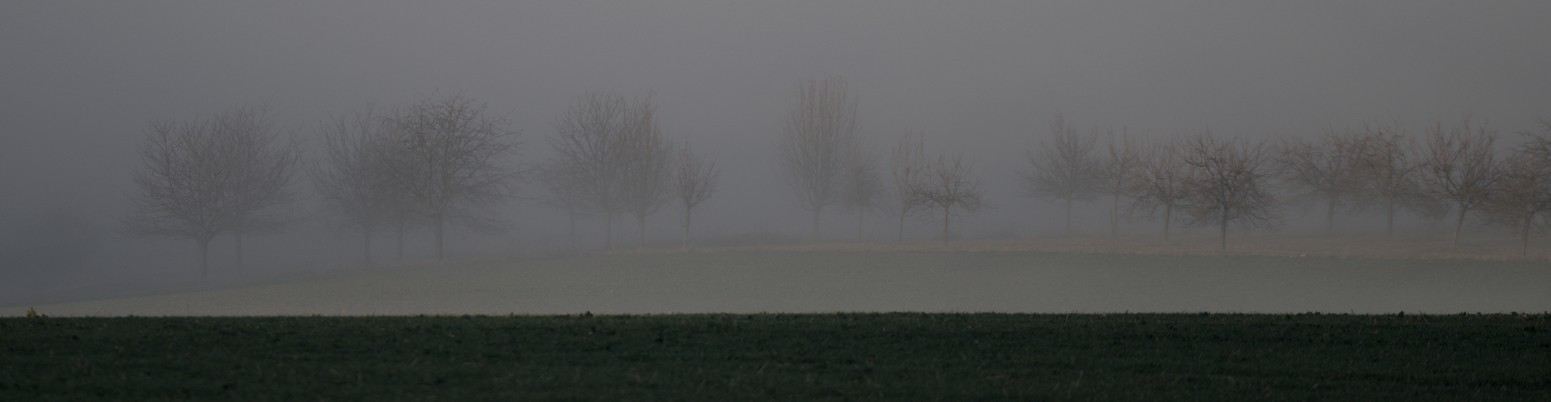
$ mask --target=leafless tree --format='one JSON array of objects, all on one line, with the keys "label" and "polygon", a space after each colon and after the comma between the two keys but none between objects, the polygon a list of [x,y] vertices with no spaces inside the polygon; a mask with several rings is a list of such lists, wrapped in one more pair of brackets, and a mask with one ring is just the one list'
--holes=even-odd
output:
[{"label": "leafless tree", "polygon": [[345,223],[360,230],[362,238],[362,257],[365,264],[371,265],[373,232],[402,218],[393,215],[403,213],[401,194],[393,182],[388,163],[391,158],[391,128],[387,119],[366,109],[349,116],[341,116],[322,125],[320,132],[322,157],[308,171],[325,209],[343,218]]},{"label": "leafless tree", "polygon": [[1364,198],[1383,205],[1386,215],[1386,235],[1393,236],[1395,215],[1398,209],[1409,208],[1425,212],[1427,203],[1417,183],[1419,165],[1408,150],[1414,145],[1404,134],[1403,129],[1397,124],[1386,126],[1365,123],[1359,145],[1360,149],[1356,169],[1359,179],[1364,183],[1359,186]]},{"label": "leafless tree", "polygon": [[1537,131],[1528,130],[1520,133],[1525,137],[1525,142],[1521,144],[1518,148],[1520,152],[1527,154],[1531,157],[1545,161],[1551,161],[1551,119],[1543,119],[1539,121],[1540,125]]},{"label": "leafless tree", "polygon": [[1492,148],[1495,141],[1495,131],[1472,124],[1471,118],[1467,116],[1458,127],[1444,128],[1441,122],[1437,122],[1429,129],[1423,149],[1419,179],[1423,190],[1436,199],[1446,200],[1453,204],[1455,215],[1451,247],[1457,247],[1465,217],[1482,202],[1486,201],[1498,177],[1498,167]]},{"label": "leafless tree", "polygon": [[1226,250],[1226,241],[1229,225],[1235,225],[1247,229],[1276,227],[1281,221],[1275,210],[1278,203],[1270,188],[1273,175],[1271,158],[1262,144],[1250,144],[1241,140],[1221,141],[1208,133],[1184,140],[1182,158],[1184,163],[1191,168],[1187,188],[1190,199],[1188,208],[1193,224],[1219,226],[1220,249]]},{"label": "leafless tree", "polygon": [[[1546,213],[1551,212],[1551,160],[1535,154],[1529,146],[1518,150],[1503,161],[1499,175],[1487,199],[1480,206],[1488,220],[1518,230],[1521,242],[1521,255],[1527,255],[1529,237],[1533,233],[1543,233],[1547,226],[1545,221]],[[1545,149],[1544,137],[1531,140],[1540,143],[1530,146]]]},{"label": "leafless tree", "polygon": [[483,209],[508,198],[514,189],[520,172],[512,165],[519,146],[507,121],[487,115],[484,105],[459,95],[429,97],[397,113],[392,117],[393,131],[391,158],[388,165],[394,184],[411,200],[415,212],[426,219],[433,235],[436,259],[444,258],[444,230],[449,223],[480,229],[496,228],[499,224]]},{"label": "leafless tree", "polygon": [[690,232],[691,218],[693,209],[708,199],[716,190],[719,171],[714,161],[707,160],[704,156],[695,154],[686,140],[677,151],[674,173],[677,194],[683,208],[684,215],[683,226],[684,233],[683,240],[683,247],[687,249],[690,245]]},{"label": "leafless tree", "polygon": [[405,257],[404,248],[406,235],[413,230],[420,227],[427,226],[425,217],[417,215],[413,200],[402,194],[397,194],[392,205],[393,212],[385,215],[390,219],[386,222],[395,235],[395,260],[403,261]]},{"label": "leafless tree", "polygon": [[928,184],[928,176],[930,168],[926,159],[923,140],[912,141],[911,135],[907,134],[903,136],[894,148],[890,166],[890,170],[894,192],[894,199],[898,222],[897,242],[903,242],[904,223],[907,217],[929,206],[925,194]]},{"label": "leafless tree", "polygon": [[121,229],[129,235],[181,238],[194,240],[199,249],[201,273],[208,276],[208,251],[210,241],[222,232],[231,232],[237,236],[238,264],[241,265],[241,234],[277,227],[284,217],[277,211],[292,201],[291,178],[299,155],[294,144],[281,142],[270,127],[265,109],[258,107],[238,107],[204,120],[179,124],[165,121],[153,122],[138,148],[143,162],[134,179],[139,191],[130,197],[134,208]]},{"label": "leafless tree", "polygon": [[211,128],[229,150],[227,162],[231,165],[229,209],[232,215],[227,223],[227,228],[234,236],[236,265],[240,271],[243,263],[243,239],[246,234],[272,232],[280,229],[289,218],[290,212],[286,208],[294,202],[294,179],[300,160],[300,149],[294,141],[283,140],[276,131],[267,107],[257,106],[240,106],[216,116]]},{"label": "leafless tree", "polygon": [[857,104],[850,98],[845,82],[838,79],[827,79],[820,82],[810,81],[799,84],[796,102],[788,111],[785,127],[779,141],[779,159],[790,185],[802,207],[812,213],[812,238],[817,240],[822,212],[825,207],[840,200],[847,162],[857,129]]},{"label": "leafless tree", "polygon": [[605,229],[605,248],[612,248],[613,221],[626,207],[625,198],[621,193],[626,176],[627,151],[625,143],[629,124],[630,104],[623,96],[604,92],[594,92],[581,96],[555,123],[555,135],[548,140],[557,157],[552,164],[573,169],[570,173],[579,185],[578,194],[590,208],[603,218]]},{"label": "leafless tree", "polygon": [[1277,150],[1275,159],[1284,181],[1298,190],[1303,198],[1317,199],[1324,202],[1327,231],[1333,233],[1337,208],[1345,204],[1350,204],[1354,195],[1359,192],[1364,182],[1361,173],[1363,150],[1362,138],[1356,135],[1341,134],[1331,129],[1317,140],[1302,138],[1284,141]]},{"label": "leafless tree", "polygon": [[1525,141],[1517,146],[1500,166],[1499,177],[1482,208],[1489,221],[1518,230],[1521,242],[1521,255],[1527,255],[1529,237],[1534,233],[1545,233],[1551,226],[1548,222],[1547,213],[1551,213],[1551,120],[1543,120],[1539,131],[1522,131]]},{"label": "leafless tree", "polygon": [[1057,115],[1050,125],[1051,137],[1038,147],[1027,152],[1028,170],[1022,172],[1024,188],[1028,195],[1034,197],[1061,200],[1065,201],[1065,230],[1069,235],[1072,231],[1072,205],[1074,201],[1091,199],[1095,194],[1102,170],[1102,165],[1094,156],[1095,138],[1083,135],[1067,124],[1061,115]]},{"label": "leafless tree", "polygon": [[949,158],[940,155],[935,162],[931,164],[925,179],[926,186],[920,195],[927,205],[942,211],[942,241],[946,243],[950,240],[950,223],[953,210],[958,209],[973,213],[986,206],[983,193],[979,188],[979,181],[974,176],[972,164],[964,163],[959,155]]},{"label": "leafless tree", "polygon": [[618,182],[622,187],[618,193],[622,198],[624,210],[634,217],[638,225],[639,243],[641,247],[646,247],[645,224],[647,218],[667,202],[672,172],[673,147],[662,137],[655,108],[648,97],[634,103],[628,110],[622,144],[623,181]]},{"label": "leafless tree", "polygon": [[167,237],[193,240],[199,248],[201,274],[208,276],[208,253],[210,240],[226,229],[231,215],[229,197],[233,172],[227,159],[229,150],[212,129],[213,122],[205,121],[181,123],[153,121],[138,148],[142,161],[141,167],[135,172],[134,181],[138,191],[130,197],[134,208],[123,224],[122,230],[129,235]]},{"label": "leafless tree", "polygon": [[569,226],[568,242],[571,249],[577,249],[576,231],[578,219],[586,215],[587,211],[585,192],[589,183],[585,182],[582,173],[582,169],[571,161],[561,160],[552,160],[536,168],[538,182],[547,192],[542,202],[546,205],[565,210],[567,214]]},{"label": "leafless tree", "polygon": [[878,208],[881,200],[884,185],[877,165],[877,161],[869,151],[858,141],[857,146],[851,147],[851,154],[847,159],[841,203],[843,209],[855,213],[857,217],[857,235],[859,241],[863,238],[864,219],[868,211]]},{"label": "leafless tree", "polygon": [[1137,168],[1129,180],[1129,187],[1135,201],[1131,205],[1130,213],[1144,213],[1151,216],[1161,210],[1163,241],[1168,242],[1173,213],[1178,208],[1186,206],[1189,200],[1189,180],[1191,176],[1190,166],[1186,164],[1180,154],[1179,145],[1173,141],[1149,148],[1139,156]]},{"label": "leafless tree", "polygon": [[1121,212],[1121,199],[1132,194],[1130,183],[1132,177],[1136,174],[1140,164],[1139,150],[1124,127],[1117,138],[1111,130],[1107,135],[1106,158],[1100,171],[1099,177],[1102,181],[1102,191],[1110,195],[1112,203],[1110,214],[1110,238],[1118,238],[1118,228]]}]

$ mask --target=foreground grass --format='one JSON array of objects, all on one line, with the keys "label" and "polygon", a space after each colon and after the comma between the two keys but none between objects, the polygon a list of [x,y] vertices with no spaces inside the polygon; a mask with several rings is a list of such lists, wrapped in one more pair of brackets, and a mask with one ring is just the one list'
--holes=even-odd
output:
[{"label": "foreground grass", "polygon": [[571,399],[1094,399],[1204,400],[1287,399],[1404,400],[1452,399],[1551,400],[1551,315],[1370,316],[1358,315],[1179,315],[825,314],[821,315],[750,315],[186,318],[0,318],[0,400],[146,400],[179,399],[300,400],[334,399],[386,400]]}]

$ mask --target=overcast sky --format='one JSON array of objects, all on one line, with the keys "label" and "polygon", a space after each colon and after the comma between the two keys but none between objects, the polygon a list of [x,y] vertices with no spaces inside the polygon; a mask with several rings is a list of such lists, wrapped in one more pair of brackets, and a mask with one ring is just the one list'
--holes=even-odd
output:
[{"label": "overcast sky", "polygon": [[[927,134],[929,148],[972,156],[998,208],[988,215],[1000,221],[1039,223],[1033,202],[1018,198],[1014,180],[1025,148],[1046,134],[1049,118],[1060,112],[1078,126],[1113,126],[1150,138],[1210,129],[1216,134],[1260,138],[1314,134],[1325,128],[1393,118],[1416,130],[1433,120],[1454,121],[1467,112],[1487,119],[1506,136],[1551,116],[1551,1],[1059,2],[757,1],[499,2],[282,1],[248,2],[8,2],[0,3],[0,209],[0,222],[63,203],[77,206],[108,226],[121,216],[137,157],[133,148],[151,119],[192,119],[245,103],[269,103],[284,126],[308,138],[323,119],[370,104],[390,108],[432,93],[459,93],[484,101],[523,134],[531,161],[545,157],[554,118],[582,93],[600,90],[655,97],[667,132],[716,155],[724,169],[723,193],[708,204],[711,226],[723,233],[802,229],[795,203],[782,190],[771,147],[798,80],[845,77],[859,102],[861,132],[884,145],[908,130]],[[530,217],[552,213],[533,206],[518,214]]]}]

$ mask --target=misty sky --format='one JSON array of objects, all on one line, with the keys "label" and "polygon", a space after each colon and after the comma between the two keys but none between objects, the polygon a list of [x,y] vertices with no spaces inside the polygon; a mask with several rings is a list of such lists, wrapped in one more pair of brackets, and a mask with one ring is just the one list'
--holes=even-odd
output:
[{"label": "misty sky", "polygon": [[[428,94],[460,93],[486,102],[522,133],[529,162],[545,158],[554,118],[587,90],[654,96],[668,136],[690,139],[717,158],[724,170],[721,192],[706,206],[708,232],[802,231],[796,204],[782,189],[772,147],[798,80],[844,77],[859,101],[861,133],[885,147],[905,131],[925,133],[930,150],[962,153],[973,159],[996,208],[975,218],[997,230],[1036,231],[1059,218],[1036,210],[1039,203],[1019,197],[1015,171],[1023,166],[1023,149],[1046,135],[1048,120],[1059,112],[1078,125],[1124,126],[1145,138],[1209,130],[1221,135],[1262,138],[1315,134],[1328,127],[1395,118],[1416,132],[1431,120],[1455,121],[1466,112],[1487,119],[1506,137],[1551,116],[1551,2],[1337,1],[1297,2],[909,2],[749,1],[509,2],[12,2],[0,7],[0,225],[60,205],[73,205],[102,228],[111,228],[123,214],[137,157],[133,148],[151,119],[192,120],[239,104],[268,103],[285,129],[309,139],[324,119],[369,105],[392,108]],[[531,203],[513,206],[518,220],[541,221],[554,212]],[[674,229],[667,213],[654,219],[664,231]]]}]

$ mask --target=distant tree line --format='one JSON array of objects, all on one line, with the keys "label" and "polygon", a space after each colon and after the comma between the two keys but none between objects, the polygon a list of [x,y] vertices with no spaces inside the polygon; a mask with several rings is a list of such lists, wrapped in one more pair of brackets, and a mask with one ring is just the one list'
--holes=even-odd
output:
[{"label": "distant tree line", "polygon": [[153,121],[139,147],[142,165],[135,175],[134,207],[120,227],[125,234],[193,240],[199,249],[201,272],[208,274],[210,242],[220,234],[232,235],[240,270],[243,235],[277,231],[307,214],[296,206],[298,178],[304,173],[315,188],[321,209],[343,226],[354,228],[361,236],[361,260],[371,264],[374,234],[386,230],[396,233],[395,254],[402,259],[405,232],[428,230],[436,259],[444,258],[445,231],[450,225],[477,230],[498,230],[504,227],[495,210],[514,198],[521,183],[536,182],[546,191],[546,203],[566,209],[571,220],[573,246],[577,217],[600,215],[611,233],[614,218],[626,213],[635,220],[644,246],[646,219],[671,200],[680,201],[684,212],[684,245],[689,247],[689,213],[713,195],[719,174],[714,162],[693,150],[687,141],[676,145],[663,135],[651,98],[633,100],[607,93],[587,94],[557,120],[549,142],[556,156],[540,163],[524,163],[519,137],[506,120],[491,115],[483,104],[462,96],[431,96],[403,107],[381,112],[369,108],[328,120],[317,129],[318,155],[305,159],[297,134],[277,131],[267,107],[242,106],[202,119],[185,122]]},{"label": "distant tree line", "polygon": [[[495,217],[524,184],[536,184],[544,204],[565,211],[569,222],[568,245],[576,250],[578,219],[602,218],[605,248],[613,248],[615,219],[624,216],[634,220],[638,246],[646,246],[647,219],[672,202],[682,213],[681,247],[692,246],[692,214],[715,193],[720,176],[716,163],[683,140],[669,140],[653,98],[596,92],[583,95],[553,121],[553,132],[545,138],[553,156],[540,162],[524,160],[522,143],[508,121],[489,113],[483,104],[459,95],[426,97],[409,105],[386,110],[364,109],[329,120],[316,129],[316,155],[306,155],[296,132],[281,132],[264,106],[241,106],[197,120],[151,122],[140,144],[132,211],[120,228],[125,234],[193,240],[199,251],[201,272],[208,272],[209,247],[217,235],[231,235],[240,270],[243,236],[277,231],[306,214],[296,204],[299,178],[309,178],[324,212],[360,233],[361,259],[370,265],[376,232],[395,233],[395,254],[402,259],[406,232],[429,231],[435,258],[443,258],[447,227],[497,231],[506,225]],[[1328,130],[1321,135],[1268,142],[1205,132],[1138,142],[1128,128],[1079,130],[1062,115],[1055,115],[1046,136],[1027,149],[1020,175],[1023,195],[1062,203],[1065,233],[1073,234],[1073,204],[1102,198],[1107,201],[1109,237],[1118,237],[1121,219],[1157,219],[1164,243],[1178,225],[1214,227],[1222,250],[1227,248],[1230,230],[1275,229],[1283,224],[1282,208],[1289,205],[1319,205],[1326,230],[1334,232],[1339,212],[1381,209],[1391,235],[1397,212],[1435,219],[1452,218],[1451,244],[1457,245],[1468,219],[1515,229],[1527,253],[1529,237],[1551,228],[1551,121],[1523,134],[1516,146],[1498,147],[1496,130],[1469,116],[1453,124],[1434,122],[1413,137],[1398,122]],[[858,134],[859,102],[842,79],[799,82],[774,145],[792,200],[811,215],[810,237],[818,240],[825,209],[834,206],[856,217],[858,240],[870,212],[893,216],[899,242],[909,218],[931,218],[940,223],[940,241],[951,240],[953,216],[990,207],[972,162],[959,155],[929,153],[922,135],[905,132],[889,149]]]},{"label": "distant tree line", "polygon": [[[1551,221],[1545,214],[1551,206],[1551,123],[1544,123],[1539,131],[1525,131],[1518,146],[1498,148],[1496,131],[1468,116],[1452,126],[1438,121],[1428,126],[1419,138],[1410,136],[1398,125],[1367,124],[1351,130],[1330,130],[1316,138],[1296,138],[1275,143],[1255,142],[1241,138],[1224,138],[1205,132],[1172,139],[1160,139],[1138,148],[1125,137],[1108,136],[1108,154],[1095,153],[1099,130],[1083,136],[1067,126],[1061,116],[1055,117],[1050,138],[1030,150],[1023,185],[1030,196],[1070,202],[1107,194],[1115,198],[1110,228],[1123,216],[1157,218],[1162,222],[1162,238],[1166,241],[1177,212],[1183,212],[1188,225],[1216,225],[1221,248],[1226,248],[1229,228],[1277,228],[1283,221],[1279,208],[1285,205],[1316,203],[1322,205],[1326,231],[1334,232],[1338,212],[1378,208],[1385,212],[1386,233],[1393,235],[1396,212],[1409,211],[1422,218],[1452,217],[1451,244],[1457,247],[1465,221],[1471,217],[1517,230],[1526,253],[1529,235],[1543,232]],[[1122,202],[1130,206],[1120,213]]]}]

